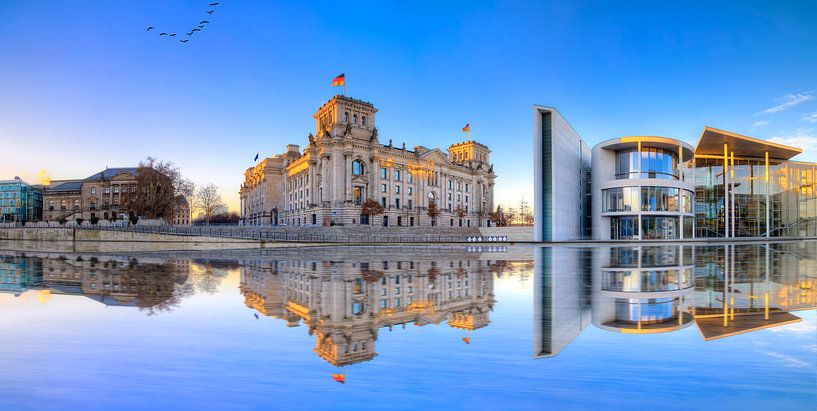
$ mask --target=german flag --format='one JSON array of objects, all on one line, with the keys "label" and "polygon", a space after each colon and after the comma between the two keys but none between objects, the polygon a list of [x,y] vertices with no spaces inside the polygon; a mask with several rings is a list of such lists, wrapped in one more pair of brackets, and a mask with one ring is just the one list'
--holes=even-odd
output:
[{"label": "german flag", "polygon": [[343,73],[334,78],[332,82],[332,86],[335,87],[345,87],[345,74]]},{"label": "german flag", "polygon": [[470,132],[470,123],[468,123],[462,128],[462,132]]}]

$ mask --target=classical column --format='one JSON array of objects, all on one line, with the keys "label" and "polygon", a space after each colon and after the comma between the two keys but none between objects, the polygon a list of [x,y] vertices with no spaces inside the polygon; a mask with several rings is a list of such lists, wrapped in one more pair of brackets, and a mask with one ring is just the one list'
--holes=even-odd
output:
[{"label": "classical column", "polygon": [[351,154],[346,156],[344,177],[345,181],[345,192],[346,190],[345,200],[350,203],[353,200],[352,195],[351,174],[352,168],[352,158]]}]

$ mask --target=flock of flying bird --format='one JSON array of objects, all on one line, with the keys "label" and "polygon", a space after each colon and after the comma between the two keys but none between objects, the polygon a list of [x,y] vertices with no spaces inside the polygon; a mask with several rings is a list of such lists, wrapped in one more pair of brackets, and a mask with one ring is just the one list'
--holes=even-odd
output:
[{"label": "flock of flying bird", "polygon": [[[210,23],[208,20],[202,20],[198,25],[198,26],[193,28],[190,32],[185,33],[188,37],[192,37],[196,32],[200,32],[206,25]],[[213,2],[208,5],[212,8],[208,11],[205,12],[212,16],[215,11],[214,7],[220,4],[217,2]],[[160,32],[159,36],[173,37],[177,36],[177,33]],[[146,32],[151,32],[157,28],[153,26],[148,26]],[[190,39],[182,39],[178,42],[183,44],[188,43]]]}]

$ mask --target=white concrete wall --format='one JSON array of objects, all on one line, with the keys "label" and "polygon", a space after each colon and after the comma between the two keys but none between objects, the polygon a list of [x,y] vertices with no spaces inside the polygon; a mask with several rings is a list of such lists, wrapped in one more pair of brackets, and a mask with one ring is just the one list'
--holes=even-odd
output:
[{"label": "white concrete wall", "polygon": [[[564,241],[582,239],[582,223],[584,216],[590,210],[582,210],[584,191],[582,178],[585,169],[590,168],[590,149],[565,119],[553,108],[534,106],[534,165],[535,193],[534,210],[535,214],[534,225],[534,241],[546,241],[549,233],[550,241]],[[543,127],[542,113],[551,113],[551,143],[549,147],[545,147],[542,134]],[[551,219],[545,218],[544,199],[547,194],[543,192],[543,182],[548,177],[551,182]],[[549,175],[542,155],[545,150],[550,150],[552,162]]]},{"label": "white concrete wall", "polygon": [[602,218],[602,203],[601,188],[604,182],[615,181],[615,152],[611,150],[607,150],[599,146],[595,146],[592,151],[592,199],[592,237],[596,240],[608,240],[610,236],[610,218]]}]

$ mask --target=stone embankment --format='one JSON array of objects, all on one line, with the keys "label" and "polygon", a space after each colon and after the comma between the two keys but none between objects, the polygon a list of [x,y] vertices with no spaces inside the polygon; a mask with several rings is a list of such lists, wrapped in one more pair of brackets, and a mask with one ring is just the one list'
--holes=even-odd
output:
[{"label": "stone embankment", "polygon": [[532,227],[526,227],[391,227],[372,227],[366,226],[344,227],[269,227],[235,226],[192,227],[186,226],[137,226],[131,227],[107,227],[81,228],[33,227],[0,228],[0,240],[97,242],[187,242],[210,243],[237,243],[252,244],[274,242],[345,243],[447,243],[468,242],[469,238],[481,238],[483,242],[488,243],[490,238],[496,240],[500,238],[506,242],[532,242]]}]

